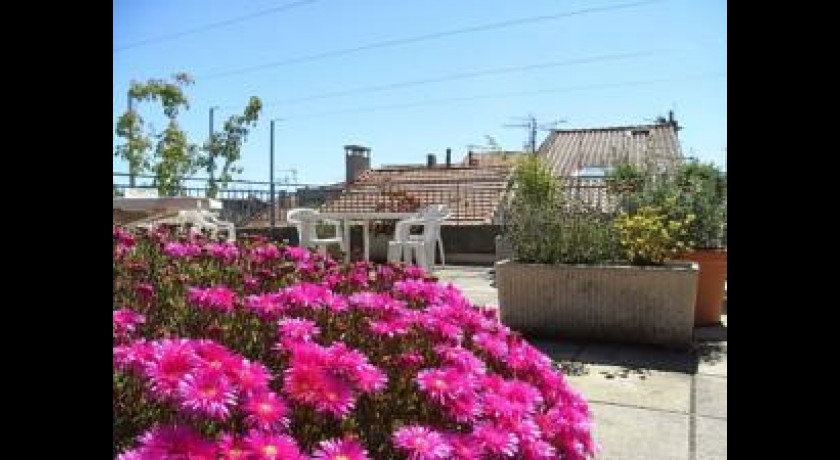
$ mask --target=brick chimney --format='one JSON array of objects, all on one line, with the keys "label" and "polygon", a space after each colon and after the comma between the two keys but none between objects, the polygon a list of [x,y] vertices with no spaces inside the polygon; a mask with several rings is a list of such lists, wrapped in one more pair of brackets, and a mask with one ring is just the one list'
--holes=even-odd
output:
[{"label": "brick chimney", "polygon": [[447,148],[446,151],[446,157],[445,159],[446,163],[446,168],[450,168],[451,166],[451,148]]},{"label": "brick chimney", "polygon": [[434,168],[436,165],[436,155],[432,153],[431,153],[427,155],[427,167],[430,168]]},{"label": "brick chimney", "polygon": [[355,145],[345,145],[346,183],[349,184],[355,182],[362,173],[370,169],[370,155],[371,149],[363,146]]}]

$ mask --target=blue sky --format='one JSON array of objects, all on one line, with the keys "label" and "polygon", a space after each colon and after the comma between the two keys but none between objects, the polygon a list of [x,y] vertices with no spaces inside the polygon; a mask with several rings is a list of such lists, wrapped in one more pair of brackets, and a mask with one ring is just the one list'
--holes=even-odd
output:
[{"label": "blue sky", "polygon": [[[243,109],[250,95],[260,96],[265,105],[263,116],[243,147],[241,179],[268,180],[269,118],[276,118],[276,177],[283,178],[294,167],[300,182],[321,183],[344,180],[343,145],[353,143],[372,147],[372,165],[424,162],[427,153],[442,155],[448,146],[459,160],[471,144],[483,144],[488,134],[508,149],[521,149],[527,138],[526,129],[505,127],[532,113],[541,124],[563,119],[562,129],[645,123],[673,109],[683,129],[680,134],[684,153],[724,166],[727,137],[726,2],[718,0],[664,0],[645,4],[632,0],[561,1],[557,0],[351,0],[113,0],[113,123],[126,108],[126,93],[131,81],[166,77],[183,70],[197,80],[187,91],[192,107],[178,118],[192,142],[200,143],[207,139],[209,108],[217,105],[216,125]],[[547,18],[407,43],[290,62],[373,44],[537,17]],[[143,105],[140,112],[157,130],[165,126],[159,108]],[[286,4],[299,4],[283,11],[256,14]],[[114,171],[127,172],[125,163],[114,158]],[[249,19],[208,27],[250,15]],[[375,90],[390,85],[402,87]]]}]

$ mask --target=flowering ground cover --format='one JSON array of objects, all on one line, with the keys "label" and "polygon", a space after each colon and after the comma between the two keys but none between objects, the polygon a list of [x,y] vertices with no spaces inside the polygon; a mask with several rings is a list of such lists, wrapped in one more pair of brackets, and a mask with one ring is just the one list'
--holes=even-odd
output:
[{"label": "flowering ground cover", "polygon": [[141,234],[113,228],[113,455],[120,460],[176,459],[321,460],[404,459],[586,459],[594,454],[591,416],[585,401],[571,388],[551,360],[497,320],[491,312],[475,307],[452,285],[443,285],[416,266],[375,265],[362,262],[342,264],[302,248],[278,245],[256,237],[236,244],[213,242],[196,235],[177,237],[162,229]]}]

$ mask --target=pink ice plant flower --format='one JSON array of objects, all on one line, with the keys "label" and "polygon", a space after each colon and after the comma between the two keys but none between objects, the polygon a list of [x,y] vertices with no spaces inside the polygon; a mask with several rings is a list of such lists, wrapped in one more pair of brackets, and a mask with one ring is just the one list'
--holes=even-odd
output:
[{"label": "pink ice plant flower", "polygon": [[269,261],[278,259],[281,257],[281,253],[277,246],[271,243],[265,243],[253,248],[248,256],[254,261],[258,263],[263,263]]},{"label": "pink ice plant flower", "polygon": [[140,445],[137,449],[122,454],[118,459],[135,459],[139,460],[170,459],[210,460],[216,460],[216,450],[214,444],[203,438],[191,428],[186,426],[158,426],[152,428],[139,437]]},{"label": "pink ice plant flower", "polygon": [[229,433],[223,433],[217,442],[217,452],[219,456],[219,460],[247,460],[251,458],[252,454],[250,448],[246,446],[244,440],[240,439]]},{"label": "pink ice plant flower", "polygon": [[246,308],[254,312],[266,321],[272,321],[277,319],[286,311],[286,307],[283,302],[282,296],[277,293],[269,293],[267,294],[253,295],[247,296],[244,300],[244,304]]},{"label": "pink ice plant flower", "polygon": [[193,243],[169,242],[165,244],[163,251],[165,254],[173,258],[185,258],[197,256],[201,254],[202,250],[201,246]]},{"label": "pink ice plant flower", "polygon": [[141,314],[129,309],[121,309],[113,311],[113,335],[116,337],[126,338],[134,333],[137,325],[145,323],[145,317]]},{"label": "pink ice plant flower", "polygon": [[288,344],[299,342],[311,342],[313,337],[317,337],[320,333],[320,329],[314,321],[300,318],[287,317],[281,318],[278,322],[278,330],[281,341],[283,347],[288,347]]},{"label": "pink ice plant flower", "polygon": [[187,412],[202,415],[212,419],[225,420],[229,417],[231,410],[236,403],[234,389],[229,380],[223,373],[217,370],[208,368],[202,368],[186,375],[179,383],[178,387],[181,407]]},{"label": "pink ice plant flower", "polygon": [[235,259],[239,256],[240,252],[236,245],[232,243],[226,242],[219,243],[211,242],[204,246],[204,249],[213,257],[225,261],[231,261]]},{"label": "pink ice plant flower", "polygon": [[350,437],[345,437],[341,439],[329,439],[320,442],[313,453],[312,460],[369,460],[367,451],[357,439]]},{"label": "pink ice plant flower", "polygon": [[440,368],[426,369],[419,372],[416,378],[416,382],[421,391],[430,397],[430,399],[442,405],[446,405],[463,394],[474,390],[475,384],[475,380],[471,375],[466,373],[459,369],[452,367]]},{"label": "pink ice plant flower", "polygon": [[234,291],[224,286],[217,286],[215,287],[202,288],[192,287],[188,288],[187,293],[187,300],[196,307],[225,312],[231,312],[236,305],[237,295]]},{"label": "pink ice plant flower", "polygon": [[250,361],[246,359],[242,359],[237,366],[232,366],[228,370],[228,375],[238,386],[243,393],[248,394],[254,392],[259,392],[266,391],[269,382],[272,378],[272,374],[262,363]]},{"label": "pink ice plant flower", "polygon": [[518,452],[518,438],[513,434],[500,427],[487,423],[482,423],[474,428],[472,435],[475,440],[484,452],[490,454],[492,458],[503,457],[511,458]]},{"label": "pink ice plant flower", "polygon": [[172,397],[176,394],[179,382],[193,369],[197,362],[198,358],[195,354],[194,347],[190,341],[182,339],[165,339],[154,344],[153,359],[146,363],[144,371],[146,376],[150,379],[153,394],[161,399]]},{"label": "pink ice plant flower", "polygon": [[307,460],[306,456],[302,454],[295,440],[288,435],[268,433],[255,430],[250,430],[245,439],[245,443],[251,451],[252,455],[251,459],[258,460]]},{"label": "pink ice plant flower", "polygon": [[254,394],[247,399],[244,404],[244,409],[248,415],[246,419],[249,424],[254,427],[266,431],[271,431],[276,429],[287,428],[290,422],[289,417],[290,409],[282,399],[276,394],[270,391],[264,391],[266,392]]},{"label": "pink ice plant flower", "polygon": [[409,425],[401,428],[394,432],[393,437],[393,441],[395,446],[407,454],[409,460],[441,460],[449,458],[452,451],[452,447],[442,434],[428,427],[419,425]]},{"label": "pink ice plant flower", "polygon": [[309,261],[312,257],[312,253],[309,249],[301,247],[293,246],[284,246],[282,253],[283,258],[291,261],[300,262]]}]

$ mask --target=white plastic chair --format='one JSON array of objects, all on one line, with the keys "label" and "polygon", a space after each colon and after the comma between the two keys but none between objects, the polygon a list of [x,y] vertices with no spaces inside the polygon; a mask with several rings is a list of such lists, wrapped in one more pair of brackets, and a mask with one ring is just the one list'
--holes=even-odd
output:
[{"label": "white plastic chair", "polygon": [[[345,253],[347,244],[342,237],[341,223],[336,220],[321,218],[317,210],[306,208],[296,208],[288,211],[286,220],[296,226],[299,238],[299,245],[302,247],[316,247],[321,255],[326,255],[327,246],[331,244],[338,244],[340,249]],[[334,236],[326,238],[319,238],[316,231],[316,227],[320,223],[324,223],[333,226],[334,230]]]},{"label": "white plastic chair", "polygon": [[[388,261],[402,260],[410,263],[414,259],[418,264],[429,270],[435,265],[435,250],[437,246],[441,259],[441,263],[445,267],[445,256],[441,234],[441,223],[451,215],[446,205],[430,205],[418,213],[416,217],[409,218],[398,222],[396,226],[394,241],[389,242],[388,255]],[[409,233],[412,226],[423,226],[423,234],[413,235]]]},{"label": "white plastic chair", "polygon": [[188,211],[196,214],[195,218],[199,223],[198,227],[209,229],[211,233],[211,237],[215,239],[219,230],[225,231],[227,235],[227,241],[234,242],[236,238],[235,224],[228,221],[224,221],[219,218],[217,213],[202,209],[195,211]]}]

